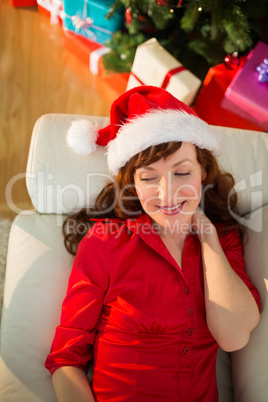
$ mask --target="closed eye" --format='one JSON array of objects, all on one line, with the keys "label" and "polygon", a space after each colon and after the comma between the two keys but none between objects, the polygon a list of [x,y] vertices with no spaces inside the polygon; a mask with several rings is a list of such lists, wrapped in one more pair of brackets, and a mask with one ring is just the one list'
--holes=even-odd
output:
[{"label": "closed eye", "polygon": [[151,181],[156,179],[156,177],[152,177],[154,178],[140,178],[140,181]]},{"label": "closed eye", "polygon": [[191,175],[191,173],[190,172],[187,172],[183,173],[176,173],[173,175],[178,176],[184,176]]}]

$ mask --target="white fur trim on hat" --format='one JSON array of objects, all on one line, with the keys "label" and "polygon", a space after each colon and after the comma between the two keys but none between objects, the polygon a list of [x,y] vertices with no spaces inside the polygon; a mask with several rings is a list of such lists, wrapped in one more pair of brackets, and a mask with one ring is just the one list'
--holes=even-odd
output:
[{"label": "white fur trim on hat", "polygon": [[180,142],[180,141],[193,143],[200,148],[210,150],[216,157],[220,152],[220,139],[218,134],[212,131],[208,124],[196,116],[183,111],[173,110],[161,110],[157,109],[149,112],[140,117],[135,118],[131,121],[121,127],[117,134],[117,137],[108,144],[107,161],[108,167],[112,174],[116,175],[123,166],[135,155],[151,146],[173,141]]},{"label": "white fur trim on hat", "polygon": [[72,122],[67,132],[66,140],[69,147],[79,154],[84,155],[88,155],[93,152],[96,148],[96,139],[97,141],[99,127],[96,122],[94,125],[91,121],[87,120],[80,119]]}]

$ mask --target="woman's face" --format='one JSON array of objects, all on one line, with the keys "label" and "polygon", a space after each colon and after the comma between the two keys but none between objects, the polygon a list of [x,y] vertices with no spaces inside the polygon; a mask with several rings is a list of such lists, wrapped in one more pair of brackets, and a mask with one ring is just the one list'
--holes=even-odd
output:
[{"label": "woman's face", "polygon": [[160,227],[175,232],[177,230],[189,232],[189,228],[191,224],[192,216],[199,204],[201,199],[201,184],[204,177],[201,166],[197,159],[196,147],[190,143],[182,142],[181,148],[165,159],[162,159],[149,165],[137,169],[134,175],[134,181],[138,197],[144,210]]}]

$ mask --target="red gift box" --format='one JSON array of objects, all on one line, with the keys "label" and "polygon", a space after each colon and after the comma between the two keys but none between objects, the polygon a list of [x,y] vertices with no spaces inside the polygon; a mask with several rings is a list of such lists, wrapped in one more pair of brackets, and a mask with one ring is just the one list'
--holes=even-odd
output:
[{"label": "red gift box", "polygon": [[109,95],[113,100],[126,91],[127,84],[129,79],[129,73],[122,73],[106,74],[103,66],[101,61],[102,57],[97,57],[92,63],[92,55],[96,54],[96,52],[101,51],[107,48],[100,44],[89,40],[80,36],[76,35],[73,32],[67,31],[65,32],[64,43],[65,47],[77,56],[78,59],[84,64],[89,67],[89,69],[93,74],[101,76],[104,83],[109,90]]},{"label": "red gift box", "polygon": [[71,31],[65,30],[64,44],[66,48],[76,55],[79,60],[88,66],[89,70],[95,75],[103,75],[104,71],[104,67],[102,65],[101,60],[103,55],[109,51],[108,48],[98,43],[77,35]]},{"label": "red gift box", "polygon": [[258,80],[259,74],[256,68],[263,62],[264,58],[268,58],[268,45],[263,42],[259,41],[252,51],[250,52],[244,65],[236,75],[226,90],[222,103],[222,107],[248,120],[262,128],[263,130],[268,131],[268,82],[261,82]]},{"label": "red gift box", "polygon": [[245,58],[241,58],[239,68],[234,70],[229,68],[223,63],[209,69],[207,75],[192,107],[200,117],[209,124],[219,126],[238,128],[259,131],[263,131],[262,128],[235,114],[222,108],[221,105],[225,92],[230,83],[239,70],[245,63]]},{"label": "red gift box", "polygon": [[24,7],[33,6],[37,6],[37,0],[10,0],[10,2],[11,6],[16,7]]}]

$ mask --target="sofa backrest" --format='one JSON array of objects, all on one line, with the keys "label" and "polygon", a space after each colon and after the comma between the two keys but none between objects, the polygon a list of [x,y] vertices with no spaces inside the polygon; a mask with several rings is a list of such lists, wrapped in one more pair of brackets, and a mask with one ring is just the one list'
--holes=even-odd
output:
[{"label": "sofa backrest", "polygon": [[[28,191],[34,206],[39,213],[66,213],[84,206],[92,205],[96,196],[105,183],[113,179],[108,171],[106,163],[105,148],[100,146],[90,156],[83,156],[76,154],[67,146],[65,136],[70,123],[74,120],[81,118],[96,121],[100,127],[106,126],[109,122],[108,118],[102,117],[56,114],[42,116],[37,122],[34,128],[31,143],[27,167],[26,180]],[[220,163],[224,169],[231,172],[236,179],[239,198],[239,206],[241,214],[246,214],[268,203],[268,187],[262,185],[268,177],[268,165],[267,160],[268,142],[267,134],[258,132],[214,126],[214,130],[220,133],[222,141],[222,154],[219,158]]]}]

